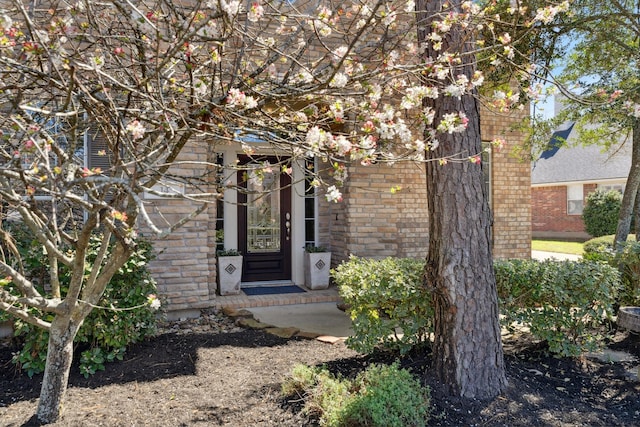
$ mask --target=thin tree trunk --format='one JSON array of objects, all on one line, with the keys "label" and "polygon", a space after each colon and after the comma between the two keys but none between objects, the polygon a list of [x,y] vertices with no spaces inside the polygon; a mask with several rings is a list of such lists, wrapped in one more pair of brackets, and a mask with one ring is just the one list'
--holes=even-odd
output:
[{"label": "thin tree trunk", "polygon": [[[464,157],[482,153],[478,101],[474,96],[468,94],[461,97],[442,96],[436,100],[426,100],[425,104],[435,110],[435,125],[439,123],[444,114],[464,112],[469,120],[467,130],[462,133],[438,133],[439,147],[426,153],[431,160],[426,167],[427,192],[430,234],[425,273],[425,284],[432,290],[435,313],[434,367],[439,378],[450,393],[466,397],[489,398],[500,394],[506,386],[506,381],[499,321],[498,303],[490,240],[490,212],[483,184],[482,166],[467,160],[440,165],[437,159],[451,156]],[[459,28],[452,29],[445,41],[444,52],[456,48],[465,66],[456,70],[456,74],[465,74],[470,79],[474,71],[474,57],[469,54],[469,35]],[[416,10],[428,10],[419,20],[419,43],[423,44],[431,30],[432,13],[438,11],[443,2],[420,0]],[[459,8],[460,1],[449,2],[449,10]],[[438,52],[427,49],[425,55],[434,59]]]},{"label": "thin tree trunk", "polygon": [[[633,127],[632,144],[632,153],[631,166],[625,187],[614,242],[614,247],[619,248],[621,243],[626,241],[631,228],[631,221],[638,191],[640,188],[640,119],[635,119]],[[639,227],[636,223],[636,229]]]},{"label": "thin tree trunk", "polygon": [[54,423],[60,416],[62,401],[68,385],[68,379],[73,357],[73,341],[82,323],[74,321],[71,315],[65,316],[57,315],[53,321],[49,333],[48,350],[46,364],[36,416],[41,423]]}]

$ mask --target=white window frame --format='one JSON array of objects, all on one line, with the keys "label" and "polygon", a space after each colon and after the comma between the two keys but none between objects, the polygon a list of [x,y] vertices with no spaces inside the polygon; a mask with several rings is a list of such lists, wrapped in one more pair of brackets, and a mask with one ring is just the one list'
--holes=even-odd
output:
[{"label": "white window frame", "polygon": [[576,215],[582,215],[584,207],[584,190],[582,184],[570,184],[566,186],[566,211],[567,215],[571,216]]}]

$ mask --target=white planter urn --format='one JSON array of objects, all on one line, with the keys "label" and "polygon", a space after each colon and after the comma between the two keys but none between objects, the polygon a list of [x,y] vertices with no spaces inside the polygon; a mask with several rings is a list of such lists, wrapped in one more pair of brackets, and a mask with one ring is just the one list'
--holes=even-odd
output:
[{"label": "white planter urn", "polygon": [[236,295],[240,293],[240,288],[242,273],[242,267],[243,259],[242,255],[238,255],[234,256],[218,256],[218,277],[219,291],[220,295]]},{"label": "white planter urn", "polygon": [[331,261],[331,252],[305,252],[304,256],[305,266],[305,286],[310,289],[313,290],[327,289],[329,285],[329,281]]}]

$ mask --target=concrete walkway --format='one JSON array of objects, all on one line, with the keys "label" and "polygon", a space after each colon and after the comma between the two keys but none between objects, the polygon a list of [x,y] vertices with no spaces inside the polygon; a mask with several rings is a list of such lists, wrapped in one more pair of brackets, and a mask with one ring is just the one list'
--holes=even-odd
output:
[{"label": "concrete walkway", "polygon": [[261,307],[248,308],[247,310],[251,312],[256,320],[262,323],[273,325],[282,328],[293,327],[306,332],[337,337],[347,337],[352,334],[351,321],[348,315],[344,312],[338,309],[336,302],[323,303],[297,304],[281,306]]}]

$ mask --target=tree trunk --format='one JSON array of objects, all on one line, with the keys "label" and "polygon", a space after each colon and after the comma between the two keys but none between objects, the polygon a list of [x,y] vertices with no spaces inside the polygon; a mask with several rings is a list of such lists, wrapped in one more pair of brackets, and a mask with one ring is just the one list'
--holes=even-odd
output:
[{"label": "tree trunk", "polygon": [[[625,242],[630,231],[633,212],[636,198],[640,185],[640,119],[635,119],[632,132],[632,153],[631,166],[625,187],[614,242],[614,247],[619,248],[619,243]],[[639,227],[636,223],[636,229]]]},{"label": "tree trunk", "polygon": [[71,315],[57,315],[53,321],[49,333],[48,350],[46,364],[37,412],[37,417],[39,421],[46,424],[55,422],[59,417],[63,398],[68,385],[68,379],[73,357],[73,341],[82,323],[75,321]]},{"label": "tree trunk", "polygon": [[[436,100],[426,100],[425,104],[435,110],[435,127],[440,122],[444,114],[464,112],[469,120],[467,130],[461,133],[437,133],[438,147],[427,152],[426,178],[429,219],[429,246],[425,271],[425,284],[432,290],[435,315],[434,367],[439,378],[450,393],[465,397],[490,398],[500,394],[506,386],[506,380],[501,339],[496,284],[491,249],[491,221],[487,195],[483,183],[482,165],[463,159],[481,153],[480,120],[477,99],[470,93],[461,97],[443,96]],[[474,56],[469,54],[469,35],[459,28],[452,29],[444,43],[443,51],[451,52],[454,47],[460,54],[464,64],[455,70],[455,75],[464,74],[470,79],[474,71]],[[442,2],[421,0],[417,10],[429,10],[419,21],[419,41],[422,46],[430,32],[434,4],[441,6]],[[436,159],[456,157],[461,161],[450,161],[442,166]],[[440,53],[426,49],[426,57],[436,58]],[[460,1],[449,2],[449,9],[459,9]]]}]

